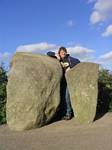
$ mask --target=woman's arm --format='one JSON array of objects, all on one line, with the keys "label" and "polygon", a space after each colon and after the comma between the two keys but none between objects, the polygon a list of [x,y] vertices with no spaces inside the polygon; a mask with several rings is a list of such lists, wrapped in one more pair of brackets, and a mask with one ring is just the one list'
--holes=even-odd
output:
[{"label": "woman's arm", "polygon": [[79,63],[80,63],[80,60],[76,58],[70,56],[69,58],[70,64],[70,68],[72,68]]},{"label": "woman's arm", "polygon": [[58,54],[54,52],[50,51],[46,53],[48,54],[47,55],[51,57],[58,58],[56,59],[60,60],[60,58],[59,54]]},{"label": "woman's arm", "polygon": [[53,57],[55,57],[55,52],[50,51],[46,53],[48,54],[46,55]]}]

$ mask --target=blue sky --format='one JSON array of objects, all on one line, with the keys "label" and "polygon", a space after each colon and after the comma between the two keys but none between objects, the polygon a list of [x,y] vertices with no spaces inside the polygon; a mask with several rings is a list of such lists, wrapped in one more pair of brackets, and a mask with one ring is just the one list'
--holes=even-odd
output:
[{"label": "blue sky", "polygon": [[4,61],[5,62],[9,62],[14,53],[20,51],[28,52],[39,53],[45,54],[48,50],[57,51],[60,46],[64,46],[67,47],[68,51],[72,56],[77,57],[82,61],[89,61],[98,63],[105,67],[109,68],[111,71],[112,65],[112,14],[111,16],[112,10],[112,0],[9,0],[0,0],[0,62]]}]

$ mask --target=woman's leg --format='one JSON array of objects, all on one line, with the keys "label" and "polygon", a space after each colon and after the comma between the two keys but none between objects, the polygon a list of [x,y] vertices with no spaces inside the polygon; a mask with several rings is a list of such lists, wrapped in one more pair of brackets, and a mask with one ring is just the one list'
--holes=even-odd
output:
[{"label": "woman's leg", "polygon": [[66,88],[66,93],[65,97],[66,105],[66,116],[70,116],[71,118],[72,113],[72,109],[71,105],[70,96],[67,85]]}]

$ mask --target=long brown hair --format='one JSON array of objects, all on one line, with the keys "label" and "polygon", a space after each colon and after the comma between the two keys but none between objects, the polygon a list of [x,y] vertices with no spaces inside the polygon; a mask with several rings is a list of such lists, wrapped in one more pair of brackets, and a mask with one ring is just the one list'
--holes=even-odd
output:
[{"label": "long brown hair", "polygon": [[64,47],[60,47],[58,51],[58,53],[59,55],[61,50],[62,50],[66,53],[67,53],[67,49]]}]

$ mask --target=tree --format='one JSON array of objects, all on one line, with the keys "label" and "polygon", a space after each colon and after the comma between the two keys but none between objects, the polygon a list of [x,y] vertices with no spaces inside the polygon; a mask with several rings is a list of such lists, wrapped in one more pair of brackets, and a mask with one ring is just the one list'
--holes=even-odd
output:
[{"label": "tree", "polygon": [[98,102],[97,111],[100,113],[105,113],[109,111],[111,111],[112,113],[112,74],[108,71],[110,70],[103,69],[101,70],[100,70],[99,74],[98,89],[99,87]]},{"label": "tree", "polygon": [[2,124],[6,122],[6,92],[7,78],[7,72],[4,67],[3,64],[0,66],[0,124]]}]

